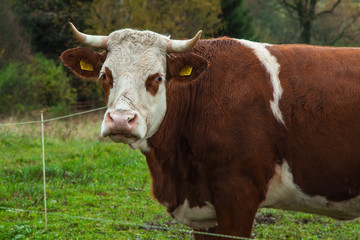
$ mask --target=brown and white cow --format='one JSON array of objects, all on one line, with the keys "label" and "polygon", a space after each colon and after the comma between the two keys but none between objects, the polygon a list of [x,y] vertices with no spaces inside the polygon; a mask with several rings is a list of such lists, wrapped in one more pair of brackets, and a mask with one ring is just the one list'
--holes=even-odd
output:
[{"label": "brown and white cow", "polygon": [[[227,38],[200,40],[200,32],[191,40],[172,40],[168,37],[149,31],[139,31],[128,29],[116,31],[107,36],[93,36],[80,33],[72,26],[75,35],[79,41],[88,45],[107,50],[100,54],[88,48],[81,47],[65,51],[61,57],[64,64],[80,77],[87,79],[99,77],[106,95],[107,108],[101,128],[101,135],[140,149],[145,156],[152,178],[152,191],[154,196],[178,222],[202,231],[247,237],[251,236],[254,217],[259,207],[286,209],[319,214],[345,220],[360,217],[360,48],[338,48],[301,45],[273,45]],[[195,239],[210,239],[210,237],[197,235]]]}]

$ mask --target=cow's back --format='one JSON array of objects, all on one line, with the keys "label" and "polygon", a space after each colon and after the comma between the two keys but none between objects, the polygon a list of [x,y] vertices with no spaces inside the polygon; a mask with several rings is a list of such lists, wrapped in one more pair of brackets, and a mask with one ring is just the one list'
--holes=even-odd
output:
[{"label": "cow's back", "polygon": [[278,175],[290,171],[292,176],[288,177],[288,181],[292,180],[298,191],[292,198],[299,198],[291,203],[284,201],[279,207],[318,213],[340,218],[352,218],[360,215],[360,201],[357,197],[360,193],[360,74],[360,49],[352,48],[341,48],[317,47],[302,45],[285,45],[268,47],[270,51],[278,60],[280,67],[279,78],[284,91],[280,103],[280,107],[286,126],[279,130],[282,136],[278,144],[284,166],[277,166]]}]

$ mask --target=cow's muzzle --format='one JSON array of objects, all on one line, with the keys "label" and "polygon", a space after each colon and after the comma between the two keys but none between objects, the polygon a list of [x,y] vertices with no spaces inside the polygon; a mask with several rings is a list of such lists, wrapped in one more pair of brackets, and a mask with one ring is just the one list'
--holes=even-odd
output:
[{"label": "cow's muzzle", "polygon": [[123,143],[133,142],[131,141],[137,139],[141,136],[137,136],[136,132],[136,128],[138,125],[138,117],[136,113],[124,112],[120,112],[114,111],[116,112],[108,112],[105,117],[105,122],[107,129],[107,131],[103,132],[101,136],[105,137],[109,136],[113,141],[118,142],[125,142]]}]

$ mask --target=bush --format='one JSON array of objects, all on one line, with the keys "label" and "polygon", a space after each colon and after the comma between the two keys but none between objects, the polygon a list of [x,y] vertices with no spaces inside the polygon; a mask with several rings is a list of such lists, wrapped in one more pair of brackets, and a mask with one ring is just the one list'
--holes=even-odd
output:
[{"label": "bush", "polygon": [[57,66],[53,60],[47,59],[42,55],[36,55],[31,57],[27,63],[10,61],[4,68],[0,69],[0,114],[6,114],[23,113],[42,108],[53,107],[59,112],[66,112],[66,106],[73,104],[76,100],[76,94],[70,85],[70,82],[62,66]]}]

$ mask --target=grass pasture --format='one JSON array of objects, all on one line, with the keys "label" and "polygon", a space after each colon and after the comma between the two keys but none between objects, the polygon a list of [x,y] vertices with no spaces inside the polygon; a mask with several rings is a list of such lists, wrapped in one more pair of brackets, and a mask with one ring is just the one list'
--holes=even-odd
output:
[{"label": "grass pasture", "polygon": [[[122,144],[117,144],[98,138],[102,113],[74,117],[68,120],[45,123],[46,172],[47,177],[48,231],[44,231],[44,217],[36,211],[43,211],[43,193],[40,124],[6,127],[0,127],[0,235],[0,239],[191,239],[189,234],[173,231],[165,231],[157,230],[153,227],[141,228],[120,224],[122,222],[155,226],[164,226],[181,229],[188,229],[177,224],[166,214],[165,209],[151,197],[150,178],[145,159],[139,151],[135,151]],[[261,239],[360,239],[360,220],[342,222],[314,215],[268,209],[261,209],[256,218],[253,237]],[[36,212],[20,212],[3,209],[1,207],[22,209]]]}]

